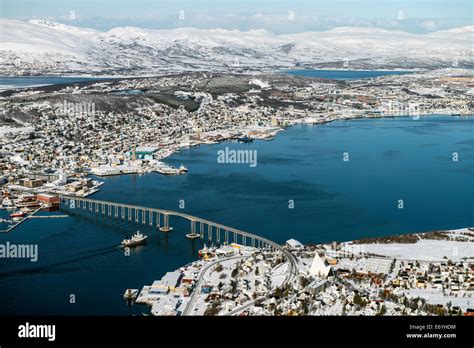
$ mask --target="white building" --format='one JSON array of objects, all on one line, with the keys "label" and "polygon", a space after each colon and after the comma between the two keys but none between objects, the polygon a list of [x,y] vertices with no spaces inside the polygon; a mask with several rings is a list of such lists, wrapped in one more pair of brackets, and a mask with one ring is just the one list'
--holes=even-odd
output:
[{"label": "white building", "polygon": [[309,271],[310,275],[315,276],[322,278],[326,278],[330,272],[331,268],[330,266],[326,266],[322,259],[320,257],[318,253],[316,253]]},{"label": "white building", "polygon": [[286,241],[286,246],[292,249],[300,249],[304,247],[303,244],[298,241],[294,239],[290,239]]}]

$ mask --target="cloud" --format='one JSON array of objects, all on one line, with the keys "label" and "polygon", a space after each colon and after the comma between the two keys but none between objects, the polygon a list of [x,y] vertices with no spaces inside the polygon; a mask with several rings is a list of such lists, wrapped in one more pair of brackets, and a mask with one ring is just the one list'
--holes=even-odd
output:
[{"label": "cloud", "polygon": [[91,28],[103,31],[107,31],[116,27],[134,26],[149,29],[170,29],[178,27],[194,27],[204,29],[221,29],[245,31],[263,29],[276,34],[287,34],[310,31],[325,31],[340,27],[366,27],[405,31],[420,34],[439,30],[443,30],[470,24],[470,20],[462,21],[455,21],[424,19],[407,19],[401,20],[378,18],[372,18],[368,19],[353,17],[325,16],[313,13],[306,13],[296,10],[290,14],[288,11],[274,12],[251,12],[247,13],[231,12],[217,12],[210,14],[204,11],[190,12],[186,10],[184,19],[180,21],[174,13],[171,17],[167,12],[147,18],[114,18],[94,17],[88,18],[77,15],[75,21],[64,17],[57,17],[56,21],[71,25]]}]

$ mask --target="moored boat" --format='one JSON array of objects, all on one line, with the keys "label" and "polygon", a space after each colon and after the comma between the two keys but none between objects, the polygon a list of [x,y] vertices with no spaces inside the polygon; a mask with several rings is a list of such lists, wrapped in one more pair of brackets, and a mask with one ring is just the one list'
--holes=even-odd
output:
[{"label": "moored boat", "polygon": [[10,215],[11,218],[21,218],[25,216],[26,214],[25,212],[21,211],[17,211],[11,214]]},{"label": "moored boat", "polygon": [[242,137],[238,137],[237,140],[240,142],[249,143],[253,142],[253,138],[252,138],[247,135],[246,135]]}]

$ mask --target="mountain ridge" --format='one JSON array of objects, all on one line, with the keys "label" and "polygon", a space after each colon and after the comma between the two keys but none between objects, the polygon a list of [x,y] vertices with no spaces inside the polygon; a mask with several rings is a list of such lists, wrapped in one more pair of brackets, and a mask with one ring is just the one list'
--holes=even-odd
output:
[{"label": "mountain ridge", "polygon": [[32,20],[26,22],[1,18],[0,23],[0,36],[2,43],[0,54],[2,59],[1,74],[11,76],[16,68],[21,74],[62,74],[66,73],[87,74],[141,74],[203,70],[214,71],[257,71],[296,67],[317,68],[406,68],[440,68],[452,66],[473,67],[472,42],[474,26],[461,27],[422,35],[376,28],[356,27],[342,27],[322,32],[309,32],[276,35],[264,29],[245,31],[218,29],[201,29],[189,27],[170,29],[147,29],[135,27],[117,27],[105,32],[41,20]]}]

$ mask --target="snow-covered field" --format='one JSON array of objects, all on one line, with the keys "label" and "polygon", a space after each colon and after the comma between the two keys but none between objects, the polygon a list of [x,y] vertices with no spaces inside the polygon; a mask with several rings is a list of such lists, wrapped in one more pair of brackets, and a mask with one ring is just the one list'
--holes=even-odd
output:
[{"label": "snow-covered field", "polygon": [[[465,228],[463,229],[449,231],[450,238],[461,237],[465,237],[470,241],[438,240],[420,239],[417,243],[411,244],[394,243],[386,244],[381,244],[377,243],[371,244],[356,244],[357,250],[366,253],[370,253],[387,256],[392,258],[412,260],[429,261],[442,261],[444,257],[451,260],[456,261],[466,258],[474,258],[474,239],[465,233],[474,233]],[[342,250],[350,251],[354,250],[353,244],[349,242],[343,244]]]},{"label": "snow-covered field", "polygon": [[433,304],[441,304],[445,305],[449,302],[451,302],[452,306],[457,306],[464,310],[470,307],[474,302],[474,298],[467,296],[456,296],[452,295],[448,296],[443,296],[442,292],[437,290],[429,289],[410,289],[408,292],[408,296],[413,298],[420,297],[426,299],[428,303]]}]

